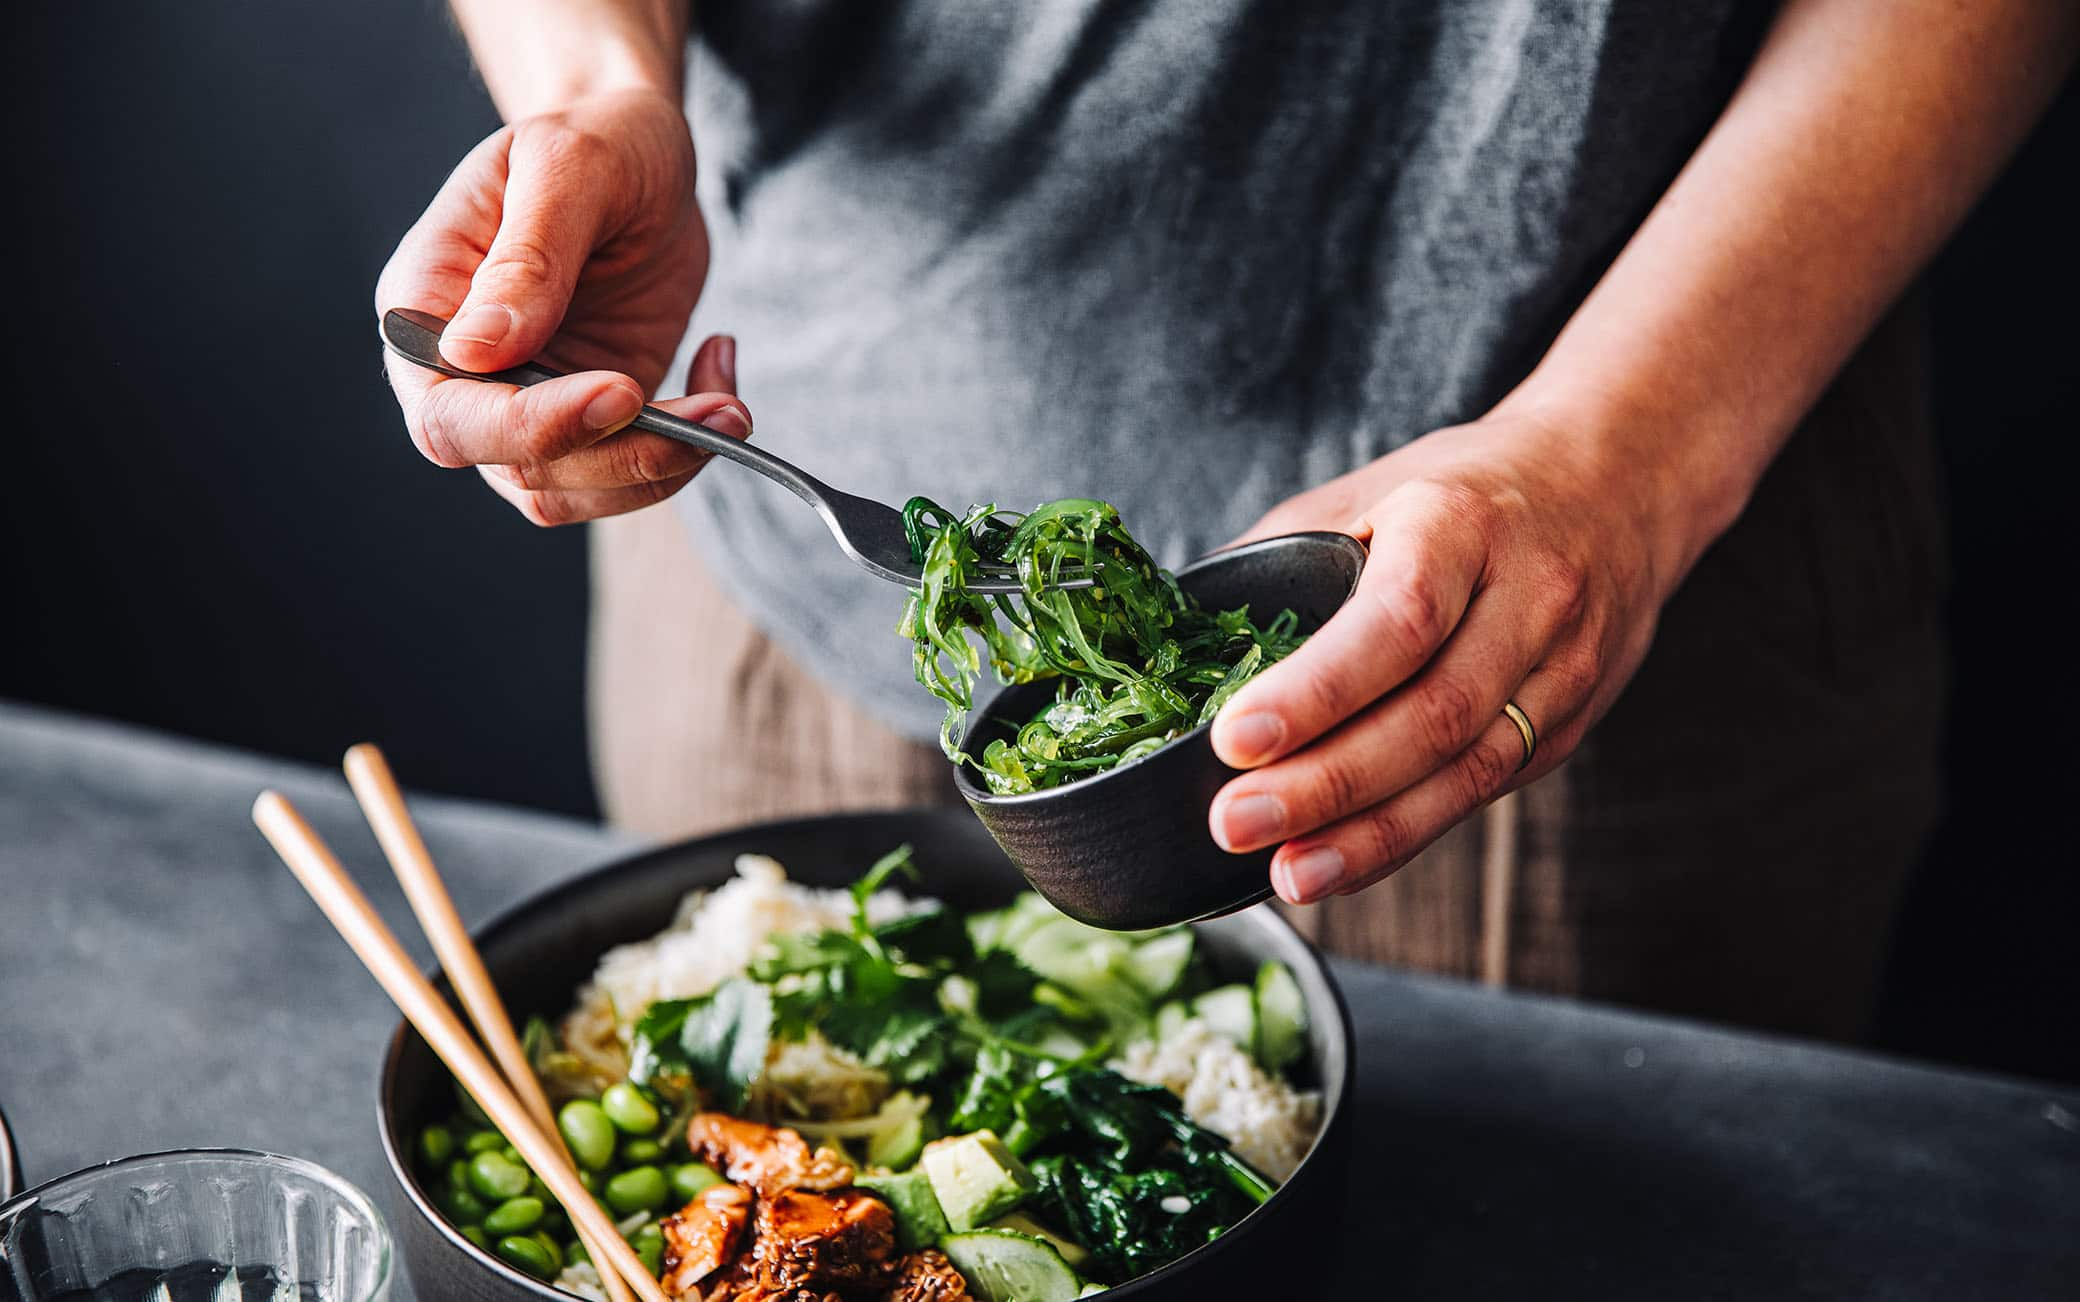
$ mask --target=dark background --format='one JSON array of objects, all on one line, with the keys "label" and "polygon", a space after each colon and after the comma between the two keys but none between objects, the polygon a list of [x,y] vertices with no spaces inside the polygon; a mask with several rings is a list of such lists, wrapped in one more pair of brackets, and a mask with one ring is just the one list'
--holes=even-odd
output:
[{"label": "dark background", "polygon": [[[290,4],[204,0],[179,5],[80,0],[17,8],[4,95],[17,144],[7,202],[16,219],[6,362],[14,421],[0,529],[8,633],[0,638],[0,694],[329,763],[352,741],[378,738],[413,785],[595,815],[581,714],[586,583],[583,533],[533,531],[467,473],[434,470],[412,450],[382,382],[369,299],[379,266],[451,165],[497,123],[437,5],[420,0]],[[1954,671],[1948,816],[1906,903],[1878,1035],[1885,1047],[1993,1067],[2080,1080],[2080,965],[2073,956],[2080,892],[2069,805],[2080,769],[2066,624],[2080,419],[2080,261],[2073,250],[2080,212],[2063,183],[2080,151],[2080,102],[2072,89],[1933,272],[1939,413],[1953,509]]]}]

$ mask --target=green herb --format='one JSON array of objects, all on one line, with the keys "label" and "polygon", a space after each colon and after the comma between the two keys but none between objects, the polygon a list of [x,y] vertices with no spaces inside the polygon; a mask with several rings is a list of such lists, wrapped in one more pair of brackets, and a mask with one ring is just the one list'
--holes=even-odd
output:
[{"label": "green herb", "polygon": [[655,1092],[681,1074],[689,1075],[716,1107],[728,1112],[742,1109],[748,1090],[763,1071],[773,1032],[774,1010],[772,997],[764,985],[742,978],[730,978],[705,997],[652,1003],[633,1029],[629,1080]]},{"label": "green herb", "polygon": [[[897,630],[913,642],[917,682],[948,706],[940,741],[949,758],[974,765],[995,794],[1041,790],[1139,758],[1207,721],[1251,677],[1290,652],[1301,641],[1294,612],[1284,611],[1260,628],[1245,608],[1211,613],[1201,608],[1122,526],[1116,509],[1101,501],[1065,498],[1020,516],[985,504],[957,517],[925,498],[913,498],[904,509],[905,530],[923,572]],[[979,759],[964,750],[961,733],[983,660],[969,634],[980,641],[995,674],[1005,685],[1059,677],[1055,701],[1008,739],[991,740]],[[985,563],[1014,568],[1022,591],[1014,595],[985,595],[969,590]],[[1090,578],[1093,586],[1073,590],[1052,586],[1063,578]]]}]

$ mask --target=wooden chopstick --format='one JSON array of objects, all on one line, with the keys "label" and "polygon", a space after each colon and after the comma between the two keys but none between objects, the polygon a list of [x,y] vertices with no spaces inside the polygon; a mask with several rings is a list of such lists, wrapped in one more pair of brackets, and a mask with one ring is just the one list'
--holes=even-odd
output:
[{"label": "wooden chopstick", "polygon": [[[348,749],[343,764],[347,779],[435,954],[496,1064],[542,1133],[569,1158],[548,1099],[514,1030],[508,1013],[407,808],[401,790],[381,750],[365,742]],[[599,1273],[612,1302],[634,1302],[626,1284],[614,1270],[600,1266]],[[604,1261],[602,1246],[574,1222],[580,1241],[595,1264]]]},{"label": "wooden chopstick", "polygon": [[562,1205],[574,1223],[604,1250],[593,1259],[601,1275],[617,1272],[644,1302],[669,1302],[662,1289],[579,1180],[559,1143],[545,1136],[456,1015],[419,970],[320,837],[285,798],[272,790],[261,793],[252,810],[256,825],[381,987]]}]

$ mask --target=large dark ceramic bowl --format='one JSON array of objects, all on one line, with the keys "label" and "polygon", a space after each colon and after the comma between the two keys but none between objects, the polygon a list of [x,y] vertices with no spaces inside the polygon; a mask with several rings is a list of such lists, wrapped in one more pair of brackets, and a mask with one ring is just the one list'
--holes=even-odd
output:
[{"label": "large dark ceramic bowl", "polygon": [[[878,854],[907,841],[926,875],[921,890],[964,910],[999,906],[1022,886],[1017,874],[974,821],[956,810],[832,816],[768,824],[652,851],[596,871],[528,901],[477,932],[476,941],[513,1016],[560,1016],[607,948],[648,937],[669,926],[679,899],[689,890],[718,886],[730,876],[739,853],[771,854],[800,882],[829,888],[849,884]],[[1352,1086],[1351,1030],[1341,995],[1315,953],[1274,912],[1259,910],[1204,925],[1201,938],[1218,971],[1239,980],[1269,957],[1286,962],[1300,985],[1309,1018],[1308,1052],[1295,1075],[1322,1094],[1322,1130],[1302,1167],[1270,1200],[1223,1236],[1165,1268],[1112,1290],[1114,1296],[1147,1300],[1262,1294],[1293,1283],[1298,1260],[1307,1278],[1326,1277],[1344,1235],[1332,1225],[1344,1188],[1344,1160]],[[410,1162],[414,1135],[452,1109],[453,1093],[446,1071],[416,1034],[401,1024],[382,1063],[378,1100],[381,1141],[395,1188],[391,1220],[417,1295],[452,1302],[570,1302],[564,1295],[474,1247],[442,1219]]]},{"label": "large dark ceramic bowl", "polygon": [[[1207,816],[1216,793],[1238,773],[1215,756],[1208,723],[1139,760],[1047,790],[1018,795],[992,795],[969,765],[958,766],[958,788],[983,825],[1034,888],[1064,913],[1093,926],[1132,931],[1215,917],[1268,899],[1271,849],[1230,855],[1212,839]],[[1321,532],[1277,537],[1216,553],[1177,572],[1178,584],[1207,608],[1221,610],[1247,605],[1260,621],[1292,608],[1310,633],[1338,609],[1353,591],[1367,554],[1363,544],[1345,534]],[[1006,688],[984,705],[969,721],[964,748],[978,755],[993,739],[1009,739],[1053,699],[1056,683],[1045,680]]]}]

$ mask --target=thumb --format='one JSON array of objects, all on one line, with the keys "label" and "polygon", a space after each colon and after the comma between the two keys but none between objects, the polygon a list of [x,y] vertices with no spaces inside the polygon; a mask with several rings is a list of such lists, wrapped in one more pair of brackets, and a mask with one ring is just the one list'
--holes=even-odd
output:
[{"label": "thumb", "polygon": [[440,351],[453,363],[471,371],[493,371],[516,365],[539,355],[560,326],[578,277],[593,248],[601,222],[599,188],[584,185],[584,167],[573,165],[567,154],[551,159],[527,135],[515,134],[510,142],[500,220],[493,242],[472,277],[468,293],[443,335]]}]

